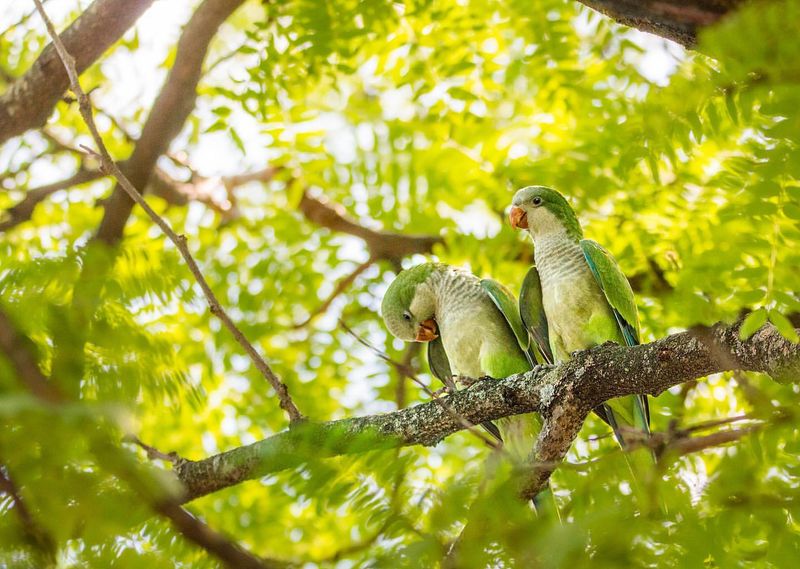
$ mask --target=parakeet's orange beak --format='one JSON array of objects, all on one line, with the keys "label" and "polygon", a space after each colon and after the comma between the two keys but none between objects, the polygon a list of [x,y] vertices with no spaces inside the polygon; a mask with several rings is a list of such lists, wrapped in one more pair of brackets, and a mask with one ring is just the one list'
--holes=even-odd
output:
[{"label": "parakeet's orange beak", "polygon": [[428,342],[438,338],[438,332],[436,322],[431,318],[420,323],[415,340],[421,342]]},{"label": "parakeet's orange beak", "polygon": [[524,209],[515,206],[510,209],[509,218],[511,226],[516,229],[527,229],[528,227],[527,215]]}]

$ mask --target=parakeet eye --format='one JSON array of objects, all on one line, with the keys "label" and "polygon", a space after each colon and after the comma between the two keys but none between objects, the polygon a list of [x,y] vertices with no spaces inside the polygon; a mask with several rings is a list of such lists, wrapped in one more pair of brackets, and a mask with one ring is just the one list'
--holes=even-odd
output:
[{"label": "parakeet eye", "polygon": [[538,197],[534,197],[532,200],[533,205],[537,206],[541,205],[543,200],[542,199],[541,197],[537,196]]},{"label": "parakeet eye", "polygon": [[406,321],[410,321],[412,318],[411,319],[411,314],[407,312],[405,312],[403,313],[403,317]]}]

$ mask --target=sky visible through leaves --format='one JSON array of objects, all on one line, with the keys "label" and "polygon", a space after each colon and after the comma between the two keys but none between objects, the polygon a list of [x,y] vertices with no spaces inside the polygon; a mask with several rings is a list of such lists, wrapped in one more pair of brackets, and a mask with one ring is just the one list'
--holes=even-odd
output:
[{"label": "sky visible through leaves", "polygon": [[[248,2],[223,25],[210,47],[195,109],[157,168],[197,193],[183,205],[150,194],[148,201],[187,241],[205,276],[232,318],[286,384],[301,411],[316,422],[384,412],[430,400],[423,390],[376,353],[407,364],[422,382],[437,390],[421,351],[412,351],[387,333],[377,313],[383,293],[399,268],[434,259],[494,277],[516,292],[533,258],[530,239],[510,229],[505,216],[515,189],[534,183],[555,187],[568,196],[587,234],[612,252],[635,288],[645,342],[698,325],[745,318],[745,334],[770,321],[790,340],[798,340],[790,320],[800,312],[800,57],[800,1],[787,0],[746,7],[701,34],[697,52],[613,23],[576,2],[558,0],[405,2],[304,0],[272,3]],[[764,427],[732,445],[665,459],[645,480],[635,481],[603,422],[591,417],[552,481],[560,516],[536,517],[516,499],[507,470],[475,436],[461,432],[436,445],[318,460],[199,498],[186,508],[256,554],[312,567],[433,567],[471,515],[487,520],[467,549],[473,567],[790,567],[800,554],[797,386],[758,374],[726,373],[671,389],[652,402],[653,430],[663,432],[742,415]],[[84,376],[69,383],[81,396],[60,411],[49,410],[24,391],[7,359],[0,359],[0,455],[38,521],[57,543],[61,567],[217,567],[218,563],[149,511],[108,464],[133,463],[147,481],[162,481],[140,448],[119,442],[125,433],[192,460],[261,440],[288,427],[274,393],[208,307],[177,251],[137,208],[85,323]],[[37,205],[31,219],[0,233],[0,305],[32,341],[44,372],[51,372],[56,348],[74,336],[74,291],[101,252],[87,246],[113,184],[106,178],[55,192]],[[80,79],[97,109],[97,123],[113,157],[128,158],[172,62],[181,28],[199,3],[160,0]],[[33,190],[99,164],[76,148],[92,142],[73,102],[61,101],[43,129],[32,130],[0,146],[0,211],[6,211]],[[364,239],[321,226],[300,211],[304,193],[333,205],[363,228],[442,237],[431,254],[375,259],[318,315],[326,298],[371,255]],[[0,90],[26,71],[49,39],[30,2],[5,1],[0,9]],[[0,565],[35,567],[39,561],[20,534],[9,496],[0,494]],[[60,30],[88,6],[86,1],[50,0],[44,5]],[[279,166],[271,179],[226,186],[226,179]],[[339,321],[376,349],[360,344]]]}]

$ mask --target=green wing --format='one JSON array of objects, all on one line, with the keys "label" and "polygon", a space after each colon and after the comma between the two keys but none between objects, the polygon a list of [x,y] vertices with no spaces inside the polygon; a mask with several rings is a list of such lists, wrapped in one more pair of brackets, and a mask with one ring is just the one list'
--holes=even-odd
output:
[{"label": "green wing", "polygon": [[[637,309],[633,291],[627,279],[612,255],[599,244],[591,240],[583,239],[580,244],[587,262],[593,274],[610,306],[625,340],[628,346],[638,345],[640,341],[640,328]],[[649,431],[650,414],[648,401],[646,395],[636,396],[633,411],[630,423]],[[613,412],[609,417],[611,425],[616,428]]]},{"label": "green wing", "polygon": [[553,364],[553,358],[549,341],[549,333],[547,320],[543,305],[541,284],[537,269],[533,265],[524,278],[520,292],[519,307],[521,318],[535,345],[533,351],[538,351],[537,358],[538,362]]},{"label": "green wing", "polygon": [[628,346],[639,345],[640,331],[638,313],[632,289],[627,279],[620,269],[618,264],[611,254],[595,241],[583,239],[580,244],[588,264],[595,278],[603,292],[613,311]]},{"label": "green wing", "polygon": [[[453,380],[453,376],[447,355],[440,337],[438,337],[432,341],[428,342],[427,356],[430,369],[433,375],[443,383],[453,392],[458,390]],[[500,431],[494,423],[488,421],[481,424],[484,429],[502,443],[503,441]]]},{"label": "green wing", "polygon": [[536,360],[530,352],[530,343],[528,334],[521,318],[519,308],[515,297],[507,288],[497,281],[490,279],[482,279],[480,283],[482,287],[488,294],[495,305],[504,317],[514,334],[520,347],[525,354],[531,367],[536,366]]},{"label": "green wing", "polygon": [[444,348],[441,338],[438,337],[432,341],[428,342],[427,351],[427,355],[429,367],[433,375],[448,387],[451,391],[456,391],[456,387],[452,378],[453,376],[447,355]]}]

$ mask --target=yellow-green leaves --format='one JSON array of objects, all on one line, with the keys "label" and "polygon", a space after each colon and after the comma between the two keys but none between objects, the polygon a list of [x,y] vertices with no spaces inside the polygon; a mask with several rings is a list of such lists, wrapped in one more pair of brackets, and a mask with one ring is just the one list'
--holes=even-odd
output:
[{"label": "yellow-green leaves", "polygon": [[739,333],[741,339],[746,340],[747,339],[766,323],[769,313],[765,308],[760,308],[747,315],[740,328]]},{"label": "yellow-green leaves", "polygon": [[788,318],[779,312],[772,310],[769,314],[770,322],[776,326],[783,336],[793,342],[797,343],[800,339],[794,325],[790,321]]},{"label": "yellow-green leaves", "polygon": [[765,308],[760,308],[749,313],[743,321],[739,331],[740,338],[743,340],[750,338],[754,333],[767,323],[768,320],[776,327],[785,338],[794,342],[800,341],[795,327],[787,317],[776,310],[769,310]]}]

